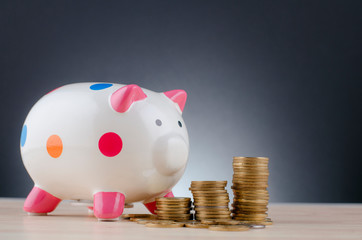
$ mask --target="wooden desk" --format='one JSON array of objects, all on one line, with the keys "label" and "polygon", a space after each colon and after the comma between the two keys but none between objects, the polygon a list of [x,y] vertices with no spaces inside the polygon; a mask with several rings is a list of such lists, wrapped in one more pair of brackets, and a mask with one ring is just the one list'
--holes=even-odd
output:
[{"label": "wooden desk", "polygon": [[[241,232],[218,232],[205,229],[194,229],[184,228],[168,229],[148,228],[142,225],[129,221],[111,222],[98,222],[96,218],[87,215],[87,209],[82,206],[73,206],[68,202],[61,203],[55,211],[47,216],[28,216],[22,209],[24,199],[17,199],[1,198],[0,203],[0,240],[23,239],[35,240],[78,239],[135,239],[160,240],[165,239],[169,240],[174,239],[205,239],[209,240],[214,239],[299,239],[303,240],[310,239],[362,239],[362,204],[270,204],[269,213],[275,224],[264,229]],[[125,209],[125,213],[145,213],[146,209],[140,204],[135,204],[134,208]]]}]

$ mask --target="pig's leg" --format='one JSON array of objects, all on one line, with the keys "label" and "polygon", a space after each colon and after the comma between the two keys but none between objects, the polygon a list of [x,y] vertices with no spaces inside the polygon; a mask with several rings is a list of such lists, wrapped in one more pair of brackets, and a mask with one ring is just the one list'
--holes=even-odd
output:
[{"label": "pig's leg", "polygon": [[125,198],[124,194],[117,192],[98,192],[93,195],[94,201],[94,206],[93,208],[95,217],[97,217],[99,221],[100,220],[119,220],[119,218],[123,212],[125,202]]},{"label": "pig's leg", "polygon": [[[157,214],[155,212],[156,208],[157,210],[156,205],[156,201],[151,201],[153,202],[144,203],[145,207],[153,214]],[[174,197],[173,193],[172,192],[172,191],[168,192],[164,197]]]},{"label": "pig's leg", "polygon": [[62,200],[58,198],[43,190],[38,187],[35,186],[31,191],[25,201],[24,206],[24,210],[30,215],[45,215],[48,213],[53,211],[57,206],[60,202]]}]

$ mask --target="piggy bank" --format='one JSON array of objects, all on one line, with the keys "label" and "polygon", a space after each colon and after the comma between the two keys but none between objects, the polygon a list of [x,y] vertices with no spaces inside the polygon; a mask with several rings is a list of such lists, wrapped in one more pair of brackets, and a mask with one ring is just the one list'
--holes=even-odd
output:
[{"label": "piggy bank", "polygon": [[188,160],[189,144],[187,129],[182,117],[187,95],[184,90],[175,90],[159,93],[148,90],[135,85],[125,85],[110,83],[77,83],[60,87],[45,95],[33,106],[26,119],[22,131],[20,145],[23,162],[35,185],[29,194],[24,204],[24,211],[34,214],[45,214],[54,210],[61,200],[93,200],[94,215],[99,219],[116,220],[123,212],[124,204],[141,201],[153,214],[156,207],[154,198],[162,196],[173,196],[171,189],[182,176]]}]

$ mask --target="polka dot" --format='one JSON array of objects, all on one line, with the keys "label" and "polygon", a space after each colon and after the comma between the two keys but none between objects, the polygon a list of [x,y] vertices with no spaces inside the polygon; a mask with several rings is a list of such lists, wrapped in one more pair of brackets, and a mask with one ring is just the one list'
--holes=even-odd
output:
[{"label": "polka dot", "polygon": [[107,83],[96,83],[98,84],[94,84],[90,86],[90,89],[93,90],[102,90],[110,87],[114,85],[113,84]]},{"label": "polka dot", "polygon": [[24,125],[21,133],[21,137],[20,142],[22,147],[24,146],[26,141],[27,135],[27,125]]},{"label": "polka dot", "polygon": [[155,122],[157,126],[161,126],[162,125],[162,121],[159,119],[158,118]]},{"label": "polka dot", "polygon": [[120,136],[113,132],[110,132],[103,134],[99,140],[98,145],[99,149],[103,155],[107,156],[108,157],[113,157],[120,153],[120,152],[122,149],[123,145],[122,140]]},{"label": "polka dot", "polygon": [[50,156],[54,158],[57,158],[62,154],[63,146],[61,138],[57,135],[53,135],[49,137],[46,144],[47,151]]}]

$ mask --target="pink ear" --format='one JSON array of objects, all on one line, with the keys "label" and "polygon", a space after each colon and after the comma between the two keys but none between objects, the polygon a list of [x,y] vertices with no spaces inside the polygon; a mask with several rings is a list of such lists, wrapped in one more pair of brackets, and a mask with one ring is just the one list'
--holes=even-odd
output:
[{"label": "pink ear", "polygon": [[182,111],[183,111],[186,101],[187,97],[187,93],[183,90],[179,90],[173,90],[165,92],[163,93],[174,102],[178,104],[181,110]]},{"label": "pink ear", "polygon": [[122,87],[113,93],[110,100],[112,108],[116,111],[122,113],[126,112],[131,106],[134,102],[144,99],[147,97],[140,87],[134,84],[130,85],[129,85]]}]

